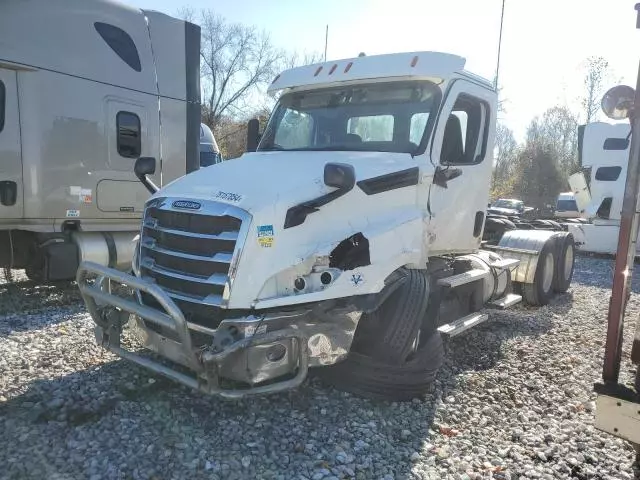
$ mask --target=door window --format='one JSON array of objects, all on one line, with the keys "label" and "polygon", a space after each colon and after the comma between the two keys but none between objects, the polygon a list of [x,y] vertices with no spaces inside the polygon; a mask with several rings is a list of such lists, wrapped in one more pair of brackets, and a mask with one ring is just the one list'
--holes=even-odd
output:
[{"label": "door window", "polygon": [[489,108],[485,102],[468,95],[460,95],[456,101],[453,109],[447,120],[445,127],[440,159],[440,163],[444,165],[470,165],[482,162],[486,154],[486,148],[488,133]]},{"label": "door window", "polygon": [[116,115],[117,129],[117,148],[120,155],[127,158],[136,158],[140,156],[141,150],[141,133],[140,118],[135,114],[130,112],[122,111]]}]

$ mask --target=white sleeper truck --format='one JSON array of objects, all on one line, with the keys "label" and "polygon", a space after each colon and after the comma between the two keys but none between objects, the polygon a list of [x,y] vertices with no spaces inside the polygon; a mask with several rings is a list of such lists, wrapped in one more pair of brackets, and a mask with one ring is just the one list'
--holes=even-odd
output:
[{"label": "white sleeper truck", "polygon": [[0,4],[0,269],[24,269],[31,279],[45,281],[74,280],[80,260],[89,260],[108,266],[129,270],[144,205],[150,194],[134,175],[133,166],[139,156],[153,156],[158,162],[153,182],[162,185],[199,168],[200,108],[199,62],[200,30],[198,26],[157,12],[140,10],[107,0],[68,0],[62,3],[43,0],[3,0]]},{"label": "white sleeper truck", "polygon": [[[491,173],[498,96],[490,82],[464,70],[465,59],[445,53],[417,52],[352,58],[290,69],[277,76],[268,91],[281,94],[264,132],[258,136],[256,121],[250,121],[246,155],[203,169],[161,188],[146,204],[134,264],[135,277],[87,261],[80,265],[77,282],[96,325],[97,341],[110,350],[145,367],[205,392],[231,398],[290,389],[304,381],[310,367],[335,386],[369,397],[404,400],[423,394],[435,377],[444,356],[442,337],[456,335],[487,319],[486,308],[506,308],[523,300],[532,305],[543,305],[569,288],[573,273],[574,243],[570,233],[550,230],[508,230],[483,241]],[[149,356],[123,348],[121,341],[124,328],[130,328],[153,354]],[[153,170],[153,159],[141,158],[135,166],[140,177]],[[121,283],[130,289],[112,288]]]}]

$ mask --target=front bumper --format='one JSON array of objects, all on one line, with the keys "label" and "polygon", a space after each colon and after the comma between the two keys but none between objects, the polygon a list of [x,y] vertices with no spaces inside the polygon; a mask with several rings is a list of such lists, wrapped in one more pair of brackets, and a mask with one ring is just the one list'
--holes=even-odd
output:
[{"label": "front bumper", "polygon": [[[81,294],[96,325],[96,339],[102,346],[122,357],[178,382],[206,393],[228,398],[239,398],[249,395],[272,393],[295,388],[305,380],[310,366],[330,365],[346,357],[360,316],[359,312],[335,309],[328,313],[325,308],[302,308],[295,311],[264,314],[258,312],[238,318],[225,319],[214,329],[188,322],[179,307],[160,287],[146,280],[90,262],[82,262],[78,270],[77,279]],[[124,326],[129,322],[130,314],[136,315],[134,325],[138,337],[146,348],[178,365],[168,365],[151,357],[124,349],[120,344]],[[112,282],[136,291],[137,297],[126,298],[112,291]],[[152,296],[164,311],[143,304],[140,300],[140,291]],[[226,379],[247,384],[248,388],[229,388]]]}]

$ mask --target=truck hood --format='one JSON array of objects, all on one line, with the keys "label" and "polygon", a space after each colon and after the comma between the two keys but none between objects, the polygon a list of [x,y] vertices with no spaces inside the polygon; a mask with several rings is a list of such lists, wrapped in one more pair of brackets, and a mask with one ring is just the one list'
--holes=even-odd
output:
[{"label": "truck hood", "polygon": [[213,200],[233,205],[252,213],[269,206],[284,203],[289,207],[301,202],[315,198],[335,189],[325,186],[323,178],[325,164],[332,162],[349,164],[354,167],[357,181],[403,170],[418,166],[417,160],[405,153],[371,152],[325,152],[293,151],[291,152],[258,152],[248,153],[237,159],[226,161],[192,173],[182,177],[167,185],[154,196],[184,197],[190,199]]}]

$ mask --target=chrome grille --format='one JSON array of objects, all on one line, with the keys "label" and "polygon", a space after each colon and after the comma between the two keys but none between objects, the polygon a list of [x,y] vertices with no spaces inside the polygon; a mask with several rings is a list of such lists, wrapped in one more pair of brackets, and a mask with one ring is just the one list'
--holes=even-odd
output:
[{"label": "chrome grille", "polygon": [[[142,277],[149,278],[164,289],[176,302],[191,321],[197,316],[218,317],[219,313],[203,311],[203,308],[225,306],[232,280],[232,265],[242,249],[237,240],[246,236],[248,214],[242,210],[232,206],[216,202],[200,202],[201,208],[196,211],[181,210],[172,206],[177,199],[163,198],[149,204],[145,210],[140,245],[140,270]],[[143,298],[146,304],[149,299]]]}]

